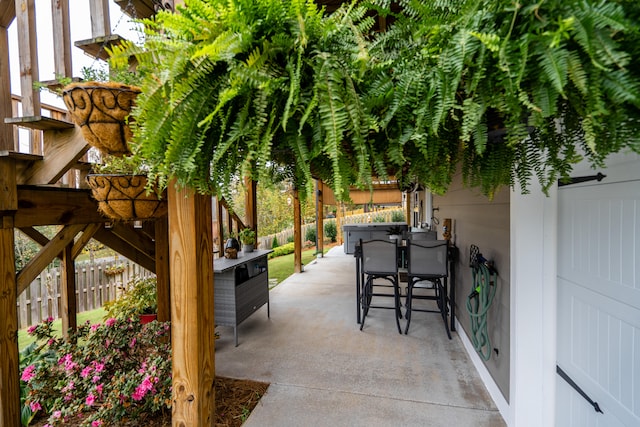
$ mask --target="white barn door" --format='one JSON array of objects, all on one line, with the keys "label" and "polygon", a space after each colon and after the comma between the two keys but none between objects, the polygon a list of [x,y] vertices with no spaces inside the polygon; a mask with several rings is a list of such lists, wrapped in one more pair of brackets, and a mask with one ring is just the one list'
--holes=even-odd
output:
[{"label": "white barn door", "polygon": [[[560,187],[558,191],[558,332],[557,363],[593,401],[597,402],[604,413],[597,413],[587,400],[558,375],[557,379],[556,426],[596,427],[640,426],[640,157],[635,155],[617,156],[611,166],[602,172],[608,176],[600,182],[595,181]],[[596,174],[591,169],[572,173],[579,176]]]}]

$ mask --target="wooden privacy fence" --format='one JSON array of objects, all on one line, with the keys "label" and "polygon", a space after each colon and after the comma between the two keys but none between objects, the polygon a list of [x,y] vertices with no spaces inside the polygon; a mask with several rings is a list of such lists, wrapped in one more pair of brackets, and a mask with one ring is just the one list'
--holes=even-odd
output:
[{"label": "wooden privacy fence", "polygon": [[[372,222],[393,222],[393,216],[396,212],[403,216],[403,210],[400,208],[396,209],[389,209],[379,210],[360,214],[344,216],[343,224],[365,223]],[[279,245],[283,245],[293,240],[294,230],[291,228],[275,234],[264,236],[258,238],[258,247],[261,249],[271,249],[274,237],[276,237]],[[315,230],[316,225],[315,221],[307,224],[302,224],[301,231],[303,243],[306,239],[306,235],[307,229],[311,228]],[[324,225],[330,222],[335,222],[335,218],[324,218]]]},{"label": "wooden privacy fence", "polygon": [[[105,302],[115,299],[120,294],[122,286],[136,276],[143,277],[153,276],[151,272],[128,260],[124,260],[120,262],[112,260],[101,260],[91,263],[90,261],[76,263],[76,294],[77,312],[89,311],[103,306]],[[18,328],[21,329],[39,323],[49,317],[56,319],[60,317],[61,297],[61,277],[58,268],[51,268],[42,272],[17,299],[18,321]]]}]

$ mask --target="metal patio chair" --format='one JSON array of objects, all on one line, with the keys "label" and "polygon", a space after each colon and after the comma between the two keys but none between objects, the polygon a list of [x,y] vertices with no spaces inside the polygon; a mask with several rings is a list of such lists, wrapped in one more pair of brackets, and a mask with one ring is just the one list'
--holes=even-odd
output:
[{"label": "metal patio chair", "polygon": [[[398,273],[398,263],[397,258],[398,254],[396,242],[391,240],[374,240],[366,241],[360,240],[360,244],[362,260],[362,273],[364,277],[363,288],[361,295],[362,317],[360,327],[362,331],[369,308],[374,308],[393,309],[395,312],[396,322],[399,333],[402,333],[399,319],[402,317]],[[388,297],[393,297],[394,301],[393,306],[385,305],[372,305],[373,297],[379,298]],[[380,286],[390,287],[394,290],[392,294],[378,292],[374,292],[374,287],[382,287]],[[378,278],[387,281],[391,284],[386,284],[374,283]]]},{"label": "metal patio chair", "polygon": [[[440,313],[443,320],[448,337],[452,339],[448,324],[447,288],[448,268],[448,240],[436,240],[430,241],[422,240],[417,243],[409,240],[407,250],[408,264],[407,279],[408,283],[406,301],[406,320],[405,335],[409,331],[412,311]],[[438,309],[414,308],[413,303],[414,299],[435,301]],[[416,290],[420,290],[419,294],[415,294]]]}]

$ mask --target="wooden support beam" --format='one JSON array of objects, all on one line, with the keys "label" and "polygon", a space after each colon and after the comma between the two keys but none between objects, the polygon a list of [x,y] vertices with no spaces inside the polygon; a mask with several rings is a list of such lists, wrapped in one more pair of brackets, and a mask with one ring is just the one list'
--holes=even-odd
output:
[{"label": "wooden support beam", "polygon": [[94,238],[127,258],[148,270],[155,273],[156,266],[154,257],[149,254],[144,253],[133,247],[129,243],[107,229],[101,228],[95,233]]},{"label": "wooden support beam", "polygon": [[82,231],[81,235],[75,242],[73,246],[71,256],[74,261],[82,251],[86,245],[93,237],[97,231],[103,228],[103,223],[94,223],[92,224],[88,224]]},{"label": "wooden support beam", "polygon": [[213,271],[211,198],[197,194],[191,190],[176,189],[175,181],[168,188],[169,236],[171,291],[171,325],[173,392],[172,425],[177,426],[215,426],[215,404],[214,381],[215,377],[214,328],[214,302]]},{"label": "wooden support beam", "polygon": [[224,256],[224,252],[225,238],[224,234],[223,211],[223,206],[219,198],[216,201],[217,211],[217,215],[218,221],[217,221],[219,241],[219,256]]},{"label": "wooden support beam", "polygon": [[8,117],[4,119],[4,123],[25,128],[39,130],[73,129],[74,125],[73,123],[44,116],[38,115],[28,115],[30,116],[12,117]]},{"label": "wooden support beam", "polygon": [[26,184],[38,185],[43,184],[54,184],[84,156],[90,147],[83,137],[79,128],[75,127],[71,129],[62,131],[48,131],[44,132],[44,160],[40,162],[36,162],[24,172],[22,177],[20,177],[19,182]]},{"label": "wooden support beam", "polygon": [[14,159],[0,157],[0,213],[10,211],[15,211],[18,207],[18,196],[15,178],[16,167]]},{"label": "wooden support beam", "polygon": [[344,219],[344,206],[341,202],[337,205],[336,214],[336,219],[337,237],[337,241],[340,245],[344,243],[343,236],[343,232],[342,227]]},{"label": "wooden support beam", "polygon": [[324,216],[323,193],[323,184],[321,180],[316,180],[316,214],[317,234],[316,239],[317,241],[316,254],[321,257],[323,256],[324,246]]},{"label": "wooden support beam", "polygon": [[61,302],[62,308],[61,313],[62,331],[64,339],[69,341],[69,330],[77,330],[77,312],[76,293],[75,270],[75,263],[72,255],[73,249],[73,241],[64,248],[61,266]]},{"label": "wooden support beam", "polygon": [[[31,239],[42,247],[43,247],[51,241],[47,237],[34,228],[32,227],[22,227],[18,229]],[[58,254],[57,257],[62,260],[62,254]]]},{"label": "wooden support beam", "polygon": [[[15,159],[3,157],[0,161],[0,320],[0,426],[21,426],[20,411],[19,358],[17,337],[18,319],[16,303],[18,297],[15,266],[14,213],[18,206]],[[8,35],[7,28],[15,16],[15,0],[0,0],[0,117],[9,117],[13,115],[12,110],[10,80]],[[12,127],[0,122],[0,150],[15,150]]]},{"label": "wooden support beam", "polygon": [[56,79],[60,76],[67,77],[72,77],[72,64],[71,47],[72,45],[70,33],[69,0],[57,0],[51,2],[52,16],[53,42],[54,64],[54,72]]},{"label": "wooden support beam", "polygon": [[4,254],[0,258],[0,382],[0,426],[20,426],[19,356],[18,351],[17,332],[18,318],[16,304],[17,299],[14,250],[14,230],[11,226],[4,228],[0,227],[0,253]]},{"label": "wooden support beam", "polygon": [[302,223],[301,220],[301,207],[298,189],[294,189],[293,192],[294,220],[294,272],[298,273],[302,272],[302,257],[301,253],[302,251],[301,228]]},{"label": "wooden support beam", "polygon": [[89,0],[91,21],[92,38],[98,37],[112,34],[111,31],[109,9],[109,4],[107,0]]},{"label": "wooden support beam", "polygon": [[31,259],[23,269],[17,274],[17,292],[19,296],[30,284],[46,267],[57,255],[61,253],[68,244],[72,243],[75,237],[85,226],[81,224],[75,224],[66,226],[56,234],[54,238],[50,240],[48,244],[43,247],[35,257]]},{"label": "wooden support beam", "polygon": [[57,224],[61,225],[74,224],[101,223],[105,222],[105,218],[99,214],[96,202],[90,197],[90,190],[66,188],[20,186],[17,191],[17,211],[15,215],[15,227],[29,227],[39,225],[50,225]]},{"label": "wooden support beam", "polygon": [[257,238],[257,227],[258,223],[257,210],[257,182],[248,178],[245,178],[245,186],[247,191],[245,195],[245,226],[253,229],[256,233]]},{"label": "wooden support beam", "polygon": [[[35,116],[40,115],[41,106],[39,91],[35,88],[34,84],[39,77],[37,56],[37,47],[36,24],[35,0],[16,0],[17,35],[19,52],[19,65],[22,100],[22,116]],[[32,147],[31,152],[40,155],[40,151]]]},{"label": "wooden support beam", "polygon": [[171,306],[170,283],[169,248],[168,233],[168,217],[164,216],[156,219],[154,223],[155,227],[155,252],[157,287],[157,313],[159,321],[164,322],[171,320]]},{"label": "wooden support beam", "polygon": [[7,28],[15,18],[15,0],[0,0],[0,26]]},{"label": "wooden support beam", "polygon": [[410,228],[412,225],[412,193],[404,193],[405,206],[405,215],[406,221]]},{"label": "wooden support beam", "polygon": [[153,241],[143,230],[135,228],[129,224],[123,223],[114,223],[111,229],[111,232],[138,251],[146,255],[155,262],[155,244]]},{"label": "wooden support beam", "polygon": [[[9,58],[9,48],[7,27],[0,25],[0,117],[13,117],[11,90],[11,84]],[[15,150],[15,146],[12,126],[6,124],[2,121],[0,124],[0,151],[11,151]],[[8,3],[14,4],[14,0],[0,0],[0,6],[9,7]],[[0,7],[0,15],[2,12],[2,7]],[[13,13],[15,16],[15,8]]]}]

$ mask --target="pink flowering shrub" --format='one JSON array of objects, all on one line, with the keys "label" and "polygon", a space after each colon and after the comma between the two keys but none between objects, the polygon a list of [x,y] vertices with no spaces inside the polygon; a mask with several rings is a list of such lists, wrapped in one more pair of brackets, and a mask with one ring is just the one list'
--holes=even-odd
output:
[{"label": "pink flowering shrub", "polygon": [[29,331],[38,338],[38,351],[50,355],[22,368],[21,380],[26,390],[25,404],[32,412],[45,411],[48,416],[48,427],[63,425],[71,418],[83,420],[82,425],[91,427],[117,425],[125,421],[138,418],[140,414],[161,411],[171,407],[171,353],[169,341],[169,323],[154,322],[141,326],[138,320],[118,320],[110,318],[104,324],[79,326],[77,331],[67,343],[62,338],[54,338],[51,322],[44,322]]}]

